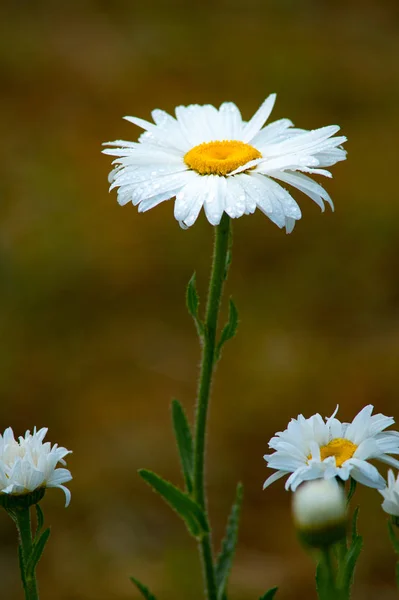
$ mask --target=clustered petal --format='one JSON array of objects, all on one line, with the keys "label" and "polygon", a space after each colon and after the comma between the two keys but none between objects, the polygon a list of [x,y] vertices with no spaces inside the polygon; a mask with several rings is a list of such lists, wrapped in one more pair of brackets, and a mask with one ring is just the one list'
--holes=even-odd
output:
[{"label": "clustered petal", "polygon": [[20,436],[16,441],[12,428],[7,428],[2,436],[0,433],[0,494],[19,495],[27,494],[40,488],[59,487],[64,491],[66,499],[66,506],[68,506],[71,496],[70,492],[63,484],[73,479],[70,471],[65,468],[56,468],[58,463],[65,465],[64,457],[70,453],[66,448],[60,447],[56,444],[51,446],[50,442],[43,442],[48,430],[47,428],[41,428],[38,432],[35,427],[32,435],[28,429],[24,437]]},{"label": "clustered petal", "polygon": [[[322,186],[312,180],[309,175],[317,174],[332,177],[326,168],[347,157],[341,145],[347,140],[345,136],[335,136],[340,127],[334,125],[310,131],[295,128],[289,119],[281,119],[264,126],[273,108],[276,95],[271,93],[248,123],[244,121],[237,106],[230,102],[223,103],[218,110],[210,105],[176,106],[174,117],[159,109],[152,111],[153,123],[134,117],[124,117],[129,121],[144,130],[137,142],[121,141],[108,142],[104,153],[117,157],[113,162],[118,166],[109,174],[110,189],[118,188],[118,202],[123,205],[131,201],[142,213],[175,196],[175,217],[184,229],[193,225],[203,207],[210,224],[218,225],[224,212],[234,219],[252,213],[258,208],[279,227],[290,233],[302,215],[299,206],[282,184],[286,184],[306,194],[323,210],[325,201],[333,208],[332,200]],[[190,167],[184,159],[187,153],[204,143],[233,141],[249,144],[261,157],[243,163],[233,170],[222,175],[206,169],[206,175]]]},{"label": "clustered petal", "polygon": [[383,431],[394,423],[394,419],[380,414],[372,415],[373,406],[369,405],[360,411],[351,423],[342,423],[335,417],[337,409],[330,418],[324,419],[318,414],[306,419],[302,414],[291,420],[286,430],[278,433],[270,440],[269,447],[275,451],[264,457],[269,467],[277,470],[265,481],[264,488],[278,479],[287,475],[286,488],[294,491],[304,481],[322,478],[327,479],[338,477],[345,481],[350,477],[367,486],[381,490],[386,486],[385,481],[376,468],[369,460],[376,459],[399,469],[399,461],[389,454],[399,454],[399,431]]}]

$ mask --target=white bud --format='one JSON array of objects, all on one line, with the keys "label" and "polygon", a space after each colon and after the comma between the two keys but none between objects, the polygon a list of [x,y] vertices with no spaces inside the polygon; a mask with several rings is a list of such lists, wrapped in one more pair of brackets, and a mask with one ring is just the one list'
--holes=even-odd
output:
[{"label": "white bud", "polygon": [[301,538],[309,545],[316,547],[329,545],[345,537],[346,529],[346,500],[343,487],[334,480],[319,479],[314,481],[304,482],[293,495],[293,518]]}]

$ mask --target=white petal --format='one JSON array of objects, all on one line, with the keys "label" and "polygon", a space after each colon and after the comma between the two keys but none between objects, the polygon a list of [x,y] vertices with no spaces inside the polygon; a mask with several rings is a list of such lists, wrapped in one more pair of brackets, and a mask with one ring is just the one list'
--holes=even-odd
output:
[{"label": "white petal", "polygon": [[274,473],[266,479],[263,485],[263,489],[265,489],[270,485],[281,478],[288,474],[287,472],[282,471],[278,471]]},{"label": "white petal", "polygon": [[263,103],[258,110],[246,125],[245,125],[241,135],[241,140],[244,142],[250,142],[261,129],[269,117],[272,111],[276,98],[276,94],[271,94]]},{"label": "white petal", "polygon": [[223,139],[230,140],[241,140],[242,128],[243,124],[241,114],[237,106],[231,102],[227,102],[220,105],[219,112],[221,131],[222,136],[223,134]]}]

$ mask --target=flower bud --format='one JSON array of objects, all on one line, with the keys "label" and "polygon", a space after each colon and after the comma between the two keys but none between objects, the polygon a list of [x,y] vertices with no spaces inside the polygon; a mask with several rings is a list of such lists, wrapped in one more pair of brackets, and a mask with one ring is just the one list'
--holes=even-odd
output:
[{"label": "flower bud", "polygon": [[346,500],[343,487],[337,483],[335,479],[331,480],[319,479],[303,483],[294,494],[292,507],[294,522],[299,534],[300,539],[307,545],[318,548],[328,546],[344,538],[346,534]]}]

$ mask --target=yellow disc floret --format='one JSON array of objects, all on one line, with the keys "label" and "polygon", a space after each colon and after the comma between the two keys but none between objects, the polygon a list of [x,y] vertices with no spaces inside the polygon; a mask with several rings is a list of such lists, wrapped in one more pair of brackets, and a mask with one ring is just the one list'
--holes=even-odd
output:
[{"label": "yellow disc floret", "polygon": [[197,172],[201,175],[212,175],[225,176],[229,173],[251,161],[262,157],[261,153],[256,149],[250,145],[240,141],[213,141],[200,144],[193,148],[184,155],[184,161],[189,168]]},{"label": "yellow disc floret", "polygon": [[328,443],[328,444],[320,448],[320,457],[322,461],[331,456],[335,457],[337,467],[341,467],[346,460],[352,458],[358,446],[347,439],[341,438],[336,438]]}]

